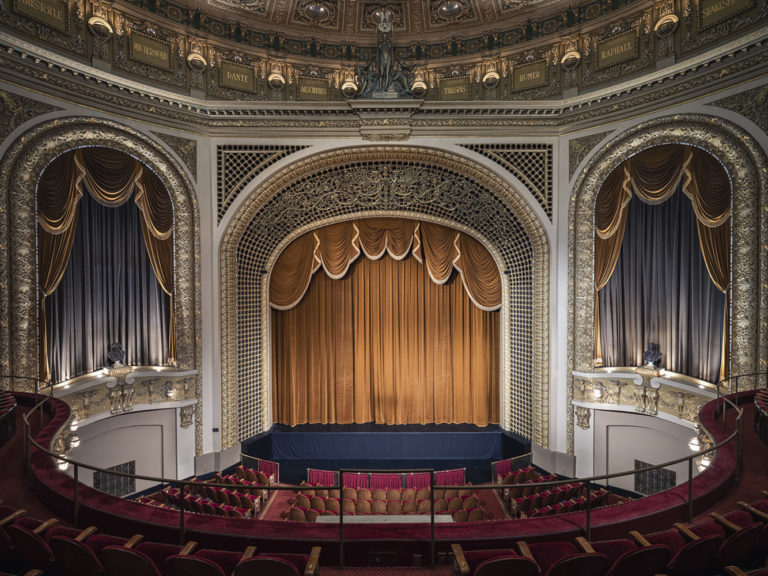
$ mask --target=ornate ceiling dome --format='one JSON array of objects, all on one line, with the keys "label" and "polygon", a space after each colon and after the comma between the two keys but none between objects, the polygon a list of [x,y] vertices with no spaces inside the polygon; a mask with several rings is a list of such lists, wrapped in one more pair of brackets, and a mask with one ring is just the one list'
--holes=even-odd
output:
[{"label": "ornate ceiling dome", "polygon": [[539,17],[547,13],[555,13],[569,5],[563,0],[296,0],[179,0],[183,4],[222,19],[237,19],[253,30],[283,34],[289,37],[305,36],[325,41],[346,44],[354,43],[363,46],[375,44],[376,13],[386,9],[393,14],[393,29],[397,44],[404,45],[447,40],[455,37],[466,38],[502,32],[534,16]]}]

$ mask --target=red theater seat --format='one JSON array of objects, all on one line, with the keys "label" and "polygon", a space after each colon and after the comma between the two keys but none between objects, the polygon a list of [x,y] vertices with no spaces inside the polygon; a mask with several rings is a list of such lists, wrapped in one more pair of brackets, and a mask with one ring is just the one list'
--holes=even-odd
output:
[{"label": "red theater seat", "polygon": [[233,571],[232,576],[314,576],[317,570],[321,551],[320,547],[313,547],[309,556],[297,554],[258,555],[242,560]]},{"label": "red theater seat", "polygon": [[641,546],[648,546],[656,544],[665,546],[670,549],[671,558],[668,563],[665,573],[669,576],[705,576],[714,574],[718,565],[716,559],[717,554],[723,541],[723,537],[717,536],[700,537],[687,542],[676,528],[643,536],[635,531],[629,532]]},{"label": "red theater seat", "polygon": [[32,529],[16,522],[10,525],[6,529],[13,546],[13,552],[28,568],[41,570],[47,573],[55,573],[55,556],[43,536],[46,530],[58,523],[58,519],[51,519]]},{"label": "red theater seat", "polygon": [[537,576],[539,572],[539,567],[534,561],[518,554],[511,549],[475,550],[464,551],[459,544],[452,544],[452,549],[455,557],[454,574],[461,576]]},{"label": "red theater seat", "polygon": [[609,565],[607,576],[654,576],[665,571],[669,557],[669,551],[666,547],[659,545],[638,548],[632,540],[624,539],[590,542],[582,537],[577,537],[576,542],[583,552],[604,554],[607,558]]},{"label": "red theater seat", "polygon": [[609,567],[607,557],[597,553],[582,553],[572,544],[565,542],[549,542],[529,544],[521,541],[517,543],[518,547],[523,555],[537,563],[543,576],[605,576]]}]

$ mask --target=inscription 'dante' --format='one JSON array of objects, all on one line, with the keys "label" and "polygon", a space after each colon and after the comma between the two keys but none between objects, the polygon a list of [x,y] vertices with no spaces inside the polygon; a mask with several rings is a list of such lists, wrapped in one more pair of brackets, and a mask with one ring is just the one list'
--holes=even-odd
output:
[{"label": "inscription 'dante'", "polygon": [[716,24],[725,19],[748,9],[752,6],[752,0],[701,0],[700,5],[700,25],[701,29],[705,29]]},{"label": "inscription 'dante'", "polygon": [[167,70],[171,70],[170,50],[170,46],[162,42],[135,33],[131,35],[130,53],[130,57],[134,60],[159,68]]},{"label": "inscription 'dante'", "polygon": [[598,55],[598,69],[608,67],[634,59],[637,55],[637,38],[635,29],[625,33],[606,41],[599,43],[597,47]]},{"label": "inscription 'dante'", "polygon": [[239,90],[251,92],[255,91],[254,87],[255,83],[255,73],[253,69],[248,67],[228,62],[222,62],[221,66],[220,83],[222,86]]},{"label": "inscription 'dante'", "polygon": [[16,12],[29,17],[53,28],[63,32],[67,32],[67,5],[56,0],[15,0],[14,5]]}]

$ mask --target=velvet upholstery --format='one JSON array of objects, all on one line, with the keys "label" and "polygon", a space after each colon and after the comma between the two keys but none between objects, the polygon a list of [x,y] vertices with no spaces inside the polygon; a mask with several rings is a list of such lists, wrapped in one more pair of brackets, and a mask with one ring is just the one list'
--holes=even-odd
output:
[{"label": "velvet upholstery", "polygon": [[606,556],[610,564],[613,565],[619,557],[629,552],[636,550],[637,546],[630,539],[613,539],[615,540],[610,540],[590,542],[590,544],[595,551]]},{"label": "velvet upholstery", "polygon": [[203,558],[215,562],[227,575],[231,574],[234,569],[239,562],[242,556],[241,552],[228,551],[208,549],[203,549],[194,553],[193,556]]},{"label": "velvet upholstery", "polygon": [[279,557],[263,555],[259,555],[245,560],[238,565],[231,576],[301,576],[302,572],[298,570],[291,562]]},{"label": "velvet upholstery", "polygon": [[216,562],[198,556],[172,555],[165,559],[164,566],[164,574],[167,576],[228,576]]},{"label": "velvet upholstery", "polygon": [[106,571],[97,556],[91,549],[84,544],[71,538],[61,535],[55,535],[49,541],[49,545],[55,556],[55,563],[59,576],[102,576]]},{"label": "velvet upholstery", "polygon": [[669,551],[666,547],[659,545],[655,545],[627,551],[610,564],[608,572],[608,576],[653,576],[663,573],[667,565],[670,555]]},{"label": "velvet upholstery", "polygon": [[671,558],[666,571],[667,576],[705,576],[714,574],[717,568],[716,556],[724,539],[716,536],[709,536],[690,542],[678,550]]},{"label": "velvet upholstery", "polygon": [[601,554],[583,553],[574,555],[561,559],[554,563],[543,576],[603,576],[607,573],[608,567],[608,562],[606,557]]},{"label": "velvet upholstery", "polygon": [[475,571],[469,573],[473,576],[537,576],[539,573],[539,568],[535,562],[525,557],[519,556],[498,556],[498,557],[487,559],[478,566]]},{"label": "velvet upholstery", "polygon": [[490,549],[486,550],[465,550],[463,551],[465,559],[469,567],[470,574],[474,574],[476,569],[483,563],[495,558],[519,556],[514,549]]},{"label": "velvet upholstery", "polygon": [[7,527],[7,531],[13,544],[14,554],[21,559],[27,567],[42,570],[47,573],[53,573],[55,570],[55,559],[52,551],[45,540],[37,533],[24,527],[13,524]]},{"label": "velvet upholstery", "polygon": [[144,554],[150,558],[160,573],[164,573],[164,565],[166,558],[181,552],[182,547],[177,545],[168,544],[153,542],[147,542],[145,541],[140,543],[136,546],[136,550]]},{"label": "velvet upholstery", "polygon": [[161,576],[160,572],[150,557],[137,550],[126,548],[122,546],[107,546],[100,552],[100,559],[106,571],[108,576]]}]

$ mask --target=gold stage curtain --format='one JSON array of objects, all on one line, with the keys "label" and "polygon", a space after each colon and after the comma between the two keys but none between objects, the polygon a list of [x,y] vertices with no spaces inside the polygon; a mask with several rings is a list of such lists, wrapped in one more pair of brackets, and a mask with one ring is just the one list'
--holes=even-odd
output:
[{"label": "gold stage curtain", "polygon": [[324,274],[315,275],[301,303],[288,311],[273,311],[272,337],[274,408],[275,421],[287,424],[375,422],[384,424],[467,422],[482,425],[499,421],[499,313],[480,310],[470,300],[456,274],[449,282],[439,285],[431,280],[425,267],[412,257],[399,261],[386,257],[379,260],[360,258],[344,278],[335,281]]},{"label": "gold stage curtain", "polygon": [[84,175],[76,163],[72,154],[65,154],[54,159],[41,176],[38,186],[38,207],[39,275],[39,286],[40,292],[38,318],[40,339],[39,354],[39,378],[46,382],[50,377],[50,369],[48,355],[47,324],[45,305],[46,297],[50,296],[59,284],[67,268],[75,235],[78,203],[83,194],[81,182]]},{"label": "gold stage curtain", "polygon": [[169,350],[169,363],[175,364],[174,281],[173,238],[173,208],[169,194],[158,178],[131,156],[113,149],[96,147],[75,150],[57,157],[42,174],[38,187],[39,256],[40,262],[40,307],[39,314],[40,340],[39,353],[40,379],[48,380],[50,372],[47,350],[47,324],[45,314],[45,298],[52,294],[66,271],[73,243],[78,202],[83,193],[83,183],[96,201],[111,207],[122,205],[136,191],[135,201],[140,211],[144,239],[148,255],[159,284],[170,297]]},{"label": "gold stage curtain", "polygon": [[[290,244],[279,257],[270,276],[270,303],[273,308],[272,341],[275,420],[286,424],[376,422],[391,424],[442,422],[469,422],[481,425],[498,421],[500,275],[491,255],[480,243],[467,235],[442,226],[397,219],[370,219],[333,225],[305,234]],[[326,274],[313,275],[322,263]],[[358,258],[361,251],[368,257]]]},{"label": "gold stage curtain", "polygon": [[[595,208],[595,278],[594,359],[601,358],[598,293],[611,277],[620,253],[626,222],[627,207],[633,192],[646,203],[655,204],[663,202],[682,184],[683,193],[691,200],[696,216],[700,248],[711,279],[720,292],[728,293],[730,277],[730,249],[731,183],[721,164],[709,154],[688,146],[672,144],[650,148],[629,159],[612,172],[603,184],[597,196]],[[726,299],[723,322],[722,355],[720,377],[724,378],[728,372],[728,299]]]},{"label": "gold stage curtain", "polygon": [[141,222],[144,241],[149,259],[158,282],[163,290],[169,297],[169,333],[168,362],[172,365],[176,365],[175,334],[174,294],[173,226],[173,206],[169,195],[162,183],[151,171],[140,168],[140,175],[136,184],[135,202],[141,214]]}]

